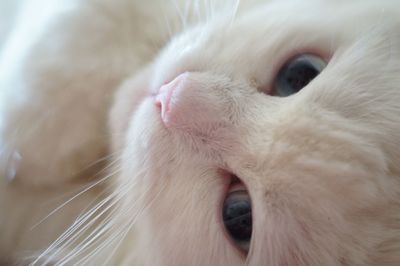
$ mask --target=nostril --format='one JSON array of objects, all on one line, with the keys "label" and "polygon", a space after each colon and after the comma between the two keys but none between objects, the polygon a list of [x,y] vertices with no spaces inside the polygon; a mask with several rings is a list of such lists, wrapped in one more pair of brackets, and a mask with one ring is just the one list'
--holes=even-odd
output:
[{"label": "nostril", "polygon": [[160,88],[155,98],[155,103],[156,107],[160,108],[161,112],[161,117],[164,123],[168,123],[170,119],[169,114],[171,110],[171,107],[175,100],[176,100],[177,96],[176,94],[179,94],[178,90],[181,91],[181,87],[183,87],[185,82],[185,78],[187,74],[188,73],[183,73],[175,78],[174,80],[160,87]]},{"label": "nostril", "polygon": [[175,84],[168,83],[170,84],[163,85],[160,89],[155,99],[155,104],[157,107],[161,109],[161,117],[164,121],[166,120],[166,116],[169,111],[169,108],[172,95],[176,87]]}]

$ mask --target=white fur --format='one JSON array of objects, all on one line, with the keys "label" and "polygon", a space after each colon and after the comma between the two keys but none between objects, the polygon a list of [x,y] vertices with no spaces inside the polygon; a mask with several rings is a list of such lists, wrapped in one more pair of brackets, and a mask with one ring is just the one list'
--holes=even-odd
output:
[{"label": "white fur", "polygon": [[[39,12],[35,1],[27,3],[0,57],[0,114],[1,168],[4,178],[0,184],[0,258],[22,261],[30,254],[29,261],[36,265],[53,262],[62,265],[327,265],[400,265],[400,90],[399,86],[400,54],[400,5],[396,0],[374,1],[293,0],[277,1],[171,1],[152,0],[155,3],[121,0],[116,1],[100,0],[70,1],[48,1]],[[242,255],[228,239],[221,221],[221,205],[228,182],[228,172],[237,175],[248,188],[253,208],[253,234],[249,254]],[[276,73],[287,60],[295,55],[310,52],[319,54],[329,62],[323,72],[298,94],[285,98],[268,95],[273,88]],[[174,103],[173,123],[163,124],[153,96],[163,84],[169,83],[182,73],[180,97]],[[63,193],[78,189],[83,191],[31,231],[31,227],[60,203],[40,208],[40,204]],[[51,243],[88,206],[85,212],[58,241]],[[100,161],[107,164],[108,173],[97,174],[104,166]]]}]

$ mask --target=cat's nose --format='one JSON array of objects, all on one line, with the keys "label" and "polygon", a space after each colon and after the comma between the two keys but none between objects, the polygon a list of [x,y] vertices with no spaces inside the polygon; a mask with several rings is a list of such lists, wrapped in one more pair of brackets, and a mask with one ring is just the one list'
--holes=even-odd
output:
[{"label": "cat's nose", "polygon": [[186,72],[179,75],[172,81],[160,87],[154,102],[159,111],[163,123],[166,127],[193,132],[198,132],[212,128],[219,127],[219,125],[226,124],[227,120],[231,117],[230,111],[236,102],[228,99],[234,99],[235,94],[232,94],[232,90],[223,87],[230,83],[226,79],[208,73]]},{"label": "cat's nose", "polygon": [[173,118],[175,112],[177,112],[176,108],[176,104],[179,99],[180,95],[186,86],[188,73],[183,73],[178,76],[172,81],[162,86],[159,90],[155,98],[155,104],[159,109],[160,107],[161,117],[163,121],[166,125],[170,123]]}]

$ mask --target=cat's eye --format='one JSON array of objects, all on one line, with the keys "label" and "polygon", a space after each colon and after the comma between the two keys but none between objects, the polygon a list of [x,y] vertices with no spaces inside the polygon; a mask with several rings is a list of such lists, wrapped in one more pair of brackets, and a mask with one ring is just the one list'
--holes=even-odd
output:
[{"label": "cat's eye", "polygon": [[276,78],[274,95],[284,97],[289,96],[298,92],[310,83],[313,79],[319,75],[326,66],[326,62],[320,57],[315,55],[309,54],[304,54],[293,58],[286,63],[280,70]]},{"label": "cat's eye", "polygon": [[223,221],[227,232],[232,240],[239,249],[247,253],[249,249],[252,232],[252,213],[251,202],[250,197],[246,189],[243,184],[235,184],[230,189],[224,202],[223,209]]}]

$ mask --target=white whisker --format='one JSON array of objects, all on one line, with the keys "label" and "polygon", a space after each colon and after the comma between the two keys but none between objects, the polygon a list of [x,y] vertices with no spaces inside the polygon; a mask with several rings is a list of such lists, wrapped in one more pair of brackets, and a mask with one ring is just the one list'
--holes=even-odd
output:
[{"label": "white whisker", "polygon": [[178,17],[179,16],[183,31],[184,30],[187,28],[185,17],[184,11],[182,11],[178,3],[176,1],[178,0],[172,0],[172,2],[177,12]]},{"label": "white whisker", "polygon": [[[78,223],[74,223],[69,230],[46,250],[43,254],[43,256],[47,253],[51,252],[55,247],[60,246],[65,250],[79,238],[85,232],[92,227],[93,224],[120,201],[130,191],[132,187],[135,183],[130,184],[122,190],[117,190],[112,194],[101,202],[96,206],[89,212],[84,216],[80,218]],[[97,238],[103,234],[107,228],[102,228],[103,225],[109,223],[112,219],[114,213],[112,212],[104,218],[102,223],[95,229],[84,239],[80,242],[85,244],[83,248],[82,245],[77,245],[71,252],[67,254],[66,258],[71,258],[76,255],[84,251],[86,247]],[[111,200],[114,202],[106,207],[98,214],[93,218],[91,218],[97,211]],[[51,260],[51,258],[57,255],[58,251],[56,251],[47,259],[46,263]],[[81,228],[80,227],[90,218],[92,219]],[[95,234],[95,238],[85,243],[85,241],[90,239]],[[66,241],[64,240],[69,239]]]},{"label": "white whisker", "polygon": [[112,256],[116,251],[119,247],[120,245],[134,225],[136,221],[142,212],[151,207],[156,200],[165,188],[165,186],[163,186],[160,190],[147,205],[142,208],[132,221],[130,221],[129,225],[125,232],[118,243],[117,242],[116,246],[111,253],[110,257],[105,262],[103,265],[107,265],[107,263],[111,258]]},{"label": "white whisker", "polygon": [[235,2],[232,9],[231,18],[230,25],[232,26],[236,18],[238,11],[240,3],[240,0],[235,0]]},{"label": "white whisker", "polygon": [[103,182],[104,182],[112,176],[116,174],[114,173],[112,173],[102,178],[86,188],[81,191],[72,197],[62,204],[52,211],[37,223],[33,225],[30,229],[31,230],[32,230],[42,223],[51,216],[53,215],[68,204],[80,196],[96,186]]}]

